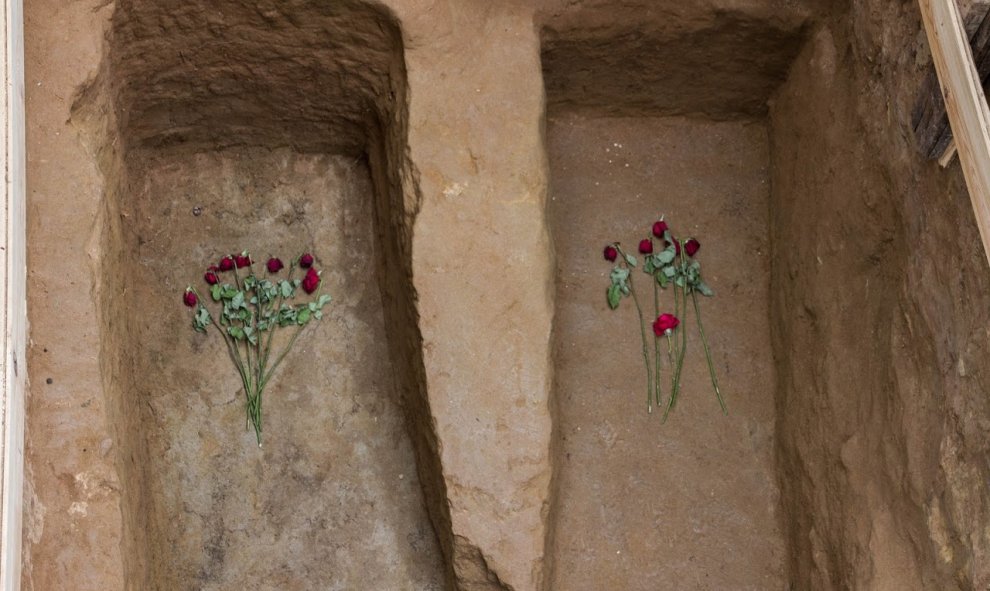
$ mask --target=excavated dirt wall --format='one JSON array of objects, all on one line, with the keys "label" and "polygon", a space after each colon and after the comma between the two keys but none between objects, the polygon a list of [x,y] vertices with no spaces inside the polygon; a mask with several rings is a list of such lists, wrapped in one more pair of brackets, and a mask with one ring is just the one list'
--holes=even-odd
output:
[{"label": "excavated dirt wall", "polygon": [[770,111],[773,168],[771,209],[773,342],[778,366],[777,422],[779,473],[787,534],[791,586],[796,589],[984,589],[990,582],[987,555],[990,544],[990,507],[987,502],[988,463],[987,331],[990,277],[958,162],[944,170],[918,156],[909,117],[929,56],[915,2],[868,2],[843,3],[819,23],[791,70]]},{"label": "excavated dirt wall", "polygon": [[[957,164],[944,171],[916,156],[908,125],[913,96],[928,58],[914,2],[559,0],[524,2],[409,0],[319,6],[301,2],[37,0],[26,4],[30,342],[24,573],[25,590],[275,585],[305,588],[318,578],[361,589],[349,565],[383,564],[375,585],[514,591],[646,582],[694,588],[738,576],[802,588],[979,589],[988,582],[986,339],[988,271]],[[775,441],[780,504],[775,510],[763,444],[741,454],[729,480],[759,499],[736,517],[761,515],[780,557],[743,534],[704,530],[698,551],[745,547],[751,562],[736,553],[701,564],[646,557],[640,533],[661,541],[671,530],[631,518],[609,524],[631,540],[622,563],[593,528],[594,486],[618,487],[631,462],[652,482],[666,473],[595,448],[612,436],[583,429],[582,405],[567,401],[568,377],[552,373],[594,355],[594,341],[568,351],[567,330],[579,330],[581,301],[553,294],[567,279],[567,239],[566,211],[548,202],[550,161],[592,155],[588,138],[567,142],[557,117],[564,112],[609,131],[625,117],[691,116],[629,131],[674,144],[730,126],[734,138],[764,124],[769,131],[768,319],[777,387],[772,423],[762,397],[730,410],[757,417],[733,443]],[[284,249],[327,235],[345,236],[375,253],[370,268],[347,248],[319,255],[338,270],[340,308],[330,320],[354,335],[346,347],[332,336],[311,340],[304,353],[319,351],[318,387],[301,375],[289,376],[298,409],[267,408],[273,438],[253,464],[230,417],[238,406],[227,378],[200,375],[214,361],[207,344],[197,350],[172,289],[147,282],[149,268],[180,291],[215,240],[184,241],[203,224],[222,228],[226,249],[241,247],[238,219],[254,228],[272,228]],[[754,179],[758,162],[695,180],[699,157],[669,175],[704,188],[724,178]],[[370,499],[390,519],[365,546],[355,539],[375,522],[360,505]],[[243,570],[258,539],[275,545],[277,561]],[[576,446],[595,470],[567,469],[567,445]],[[248,501],[213,494],[223,483],[259,494]],[[559,186],[572,200],[587,197],[576,179],[565,176]],[[353,392],[350,409],[320,397],[329,390]],[[745,373],[747,383],[772,382],[766,363]],[[597,560],[609,580],[572,577]],[[728,242],[732,213],[710,220]],[[722,367],[734,375],[741,362],[727,345]],[[626,413],[609,407],[610,417],[640,416],[637,396]],[[186,210],[196,196],[209,200],[200,217]],[[274,482],[284,482],[292,502],[276,502]],[[693,368],[699,403],[706,399],[704,377]],[[563,533],[583,517],[590,533]],[[201,395],[214,385],[229,405]],[[278,427],[293,445],[276,449]],[[636,162],[647,170],[651,154],[645,149]],[[565,443],[569,423],[583,434]],[[312,435],[328,432],[340,447]],[[203,542],[168,546],[181,537]]]}]

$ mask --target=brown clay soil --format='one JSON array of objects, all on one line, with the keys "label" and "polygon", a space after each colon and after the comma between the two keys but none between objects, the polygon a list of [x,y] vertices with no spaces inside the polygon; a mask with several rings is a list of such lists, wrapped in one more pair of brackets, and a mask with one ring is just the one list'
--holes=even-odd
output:
[{"label": "brown clay soil", "polygon": [[[774,385],[768,314],[768,139],[762,122],[712,122],[679,118],[586,118],[562,114],[549,120],[548,139],[552,175],[550,209],[557,263],[557,310],[555,336],[559,478],[557,483],[553,589],[573,591],[680,589],[780,589],[783,585],[783,542],[777,515],[778,494],[773,467],[773,411]],[[659,411],[647,414],[645,372],[635,305],[627,297],[616,311],[609,311],[604,294],[611,265],[602,259],[604,243],[617,239],[630,253],[662,214],[680,238],[697,237],[703,245],[697,257],[717,297],[701,301],[703,318],[730,413],[723,417],[713,393],[693,311],[681,318],[689,336],[681,396],[664,425]],[[632,277],[648,321],[656,316],[650,279],[638,269]],[[664,340],[661,379],[665,400],[670,395],[670,369]],[[660,293],[660,312],[674,311],[671,290]],[[652,332],[647,326],[651,360],[654,354]]]}]

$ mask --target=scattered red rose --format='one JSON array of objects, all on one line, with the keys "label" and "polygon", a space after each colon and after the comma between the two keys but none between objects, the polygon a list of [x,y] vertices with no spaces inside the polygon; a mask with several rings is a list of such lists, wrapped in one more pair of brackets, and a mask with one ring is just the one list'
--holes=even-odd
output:
[{"label": "scattered red rose", "polygon": [[689,257],[693,257],[697,253],[700,248],[700,242],[694,238],[690,238],[685,244],[684,248],[686,253]]},{"label": "scattered red rose", "polygon": [[640,253],[645,255],[653,253],[653,245],[652,240],[647,238],[640,241],[638,248],[639,252]]},{"label": "scattered red rose", "polygon": [[237,255],[235,258],[236,268],[243,268],[251,265],[251,260],[249,256],[245,255]]},{"label": "scattered red rose", "polygon": [[653,329],[656,336],[663,336],[669,331],[673,331],[680,323],[679,319],[675,316],[671,314],[666,313],[659,315],[653,325]]},{"label": "scattered red rose", "polygon": [[604,257],[608,262],[613,262],[617,259],[618,253],[617,249],[614,246],[610,245],[605,247],[604,252]]},{"label": "scattered red rose", "polygon": [[284,266],[281,260],[277,258],[273,257],[267,261],[267,269],[269,273],[276,273],[281,270]]},{"label": "scattered red rose", "polygon": [[306,253],[301,255],[299,259],[299,264],[301,268],[307,269],[313,266],[314,261],[314,257],[310,253]]},{"label": "scattered red rose", "polygon": [[194,292],[190,290],[186,290],[188,291],[184,292],[183,299],[184,304],[189,307],[195,307],[198,302],[198,298]]},{"label": "scattered red rose", "polygon": [[210,285],[216,285],[219,281],[217,275],[212,271],[208,271],[204,276],[204,280]]},{"label": "scattered red rose", "polygon": [[311,267],[308,270],[302,282],[302,287],[307,294],[312,294],[318,287],[320,283],[320,277],[317,271]]},{"label": "scattered red rose", "polygon": [[668,229],[668,225],[664,220],[659,220],[653,224],[652,231],[654,236],[658,238],[663,238],[664,234]]},{"label": "scattered red rose", "polygon": [[220,260],[219,265],[219,270],[224,272],[232,270],[235,266],[235,262],[233,258],[228,255]]}]

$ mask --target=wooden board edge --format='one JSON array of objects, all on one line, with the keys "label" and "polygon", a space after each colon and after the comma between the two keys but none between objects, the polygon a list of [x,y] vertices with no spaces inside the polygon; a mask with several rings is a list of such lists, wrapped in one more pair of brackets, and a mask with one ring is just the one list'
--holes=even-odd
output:
[{"label": "wooden board edge", "polygon": [[983,90],[975,65],[965,27],[954,0],[918,0],[932,55],[946,107],[958,156],[961,164],[986,255],[990,263],[990,116]]},{"label": "wooden board edge", "polygon": [[5,139],[4,147],[5,205],[0,223],[4,230],[3,297],[2,318],[4,331],[2,405],[3,410],[2,473],[0,512],[0,591],[16,591],[20,590],[23,510],[24,470],[24,437],[27,376],[26,349],[27,341],[26,264],[26,177],[24,83],[23,0],[4,0],[4,87],[2,99]]}]

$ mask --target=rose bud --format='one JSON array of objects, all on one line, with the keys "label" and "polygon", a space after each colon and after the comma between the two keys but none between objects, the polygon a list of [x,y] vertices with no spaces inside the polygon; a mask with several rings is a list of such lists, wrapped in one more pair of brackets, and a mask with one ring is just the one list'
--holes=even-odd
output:
[{"label": "rose bud", "polygon": [[646,255],[653,253],[653,245],[652,240],[647,238],[640,241],[638,248],[639,253]]},{"label": "rose bud", "polygon": [[280,259],[272,257],[267,262],[267,269],[269,273],[276,273],[284,267],[283,263]]},{"label": "rose bud", "polygon": [[314,262],[314,257],[310,253],[306,253],[301,255],[299,259],[299,266],[306,269],[310,268]]},{"label": "rose bud", "polygon": [[214,272],[210,271],[204,275],[204,280],[210,285],[216,285],[219,281],[217,276]]},{"label": "rose bud", "polygon": [[617,259],[618,253],[617,249],[614,246],[610,245],[605,247],[604,252],[604,257],[608,262],[613,262]]},{"label": "rose bud", "polygon": [[653,324],[653,329],[656,336],[669,335],[679,324],[679,320],[675,315],[665,313],[660,315]]},{"label": "rose bud", "polygon": [[195,293],[191,290],[187,289],[183,296],[183,301],[186,306],[190,307],[194,307],[198,304],[198,299]]},{"label": "rose bud", "polygon": [[252,261],[248,255],[242,254],[235,257],[236,268],[241,268],[246,267],[250,265]]},{"label": "rose bud", "polygon": [[689,257],[693,257],[697,253],[700,248],[700,242],[694,238],[690,238],[685,244],[684,248],[686,253]]},{"label": "rose bud", "polygon": [[220,260],[219,265],[219,271],[228,271],[232,270],[235,266],[235,262],[233,258],[228,255]]},{"label": "rose bud", "polygon": [[652,231],[654,235],[658,238],[663,238],[664,234],[668,229],[668,225],[664,220],[659,220],[653,224]]},{"label": "rose bud", "polygon": [[309,268],[302,282],[302,287],[307,294],[311,294],[316,290],[320,283],[320,277],[317,271],[313,268]]}]

